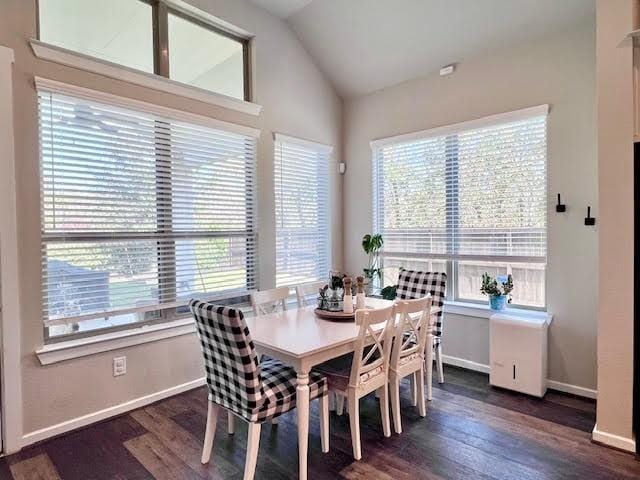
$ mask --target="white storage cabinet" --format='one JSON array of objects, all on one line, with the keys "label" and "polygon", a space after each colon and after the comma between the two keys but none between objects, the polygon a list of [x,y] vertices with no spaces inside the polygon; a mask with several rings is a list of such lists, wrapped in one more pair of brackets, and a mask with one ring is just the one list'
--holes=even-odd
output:
[{"label": "white storage cabinet", "polygon": [[547,344],[548,328],[553,316],[546,313],[538,312],[520,312],[514,313],[507,311],[494,314],[490,317],[490,384],[496,386],[540,397],[545,395],[547,387]]}]

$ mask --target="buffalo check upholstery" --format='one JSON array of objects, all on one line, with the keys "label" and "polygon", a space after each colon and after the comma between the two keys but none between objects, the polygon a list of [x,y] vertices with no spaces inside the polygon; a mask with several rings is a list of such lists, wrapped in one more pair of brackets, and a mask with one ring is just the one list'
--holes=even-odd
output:
[{"label": "buffalo check upholstery", "polygon": [[442,309],[444,302],[446,290],[446,281],[447,277],[446,273],[438,272],[425,272],[401,269],[399,275],[397,289],[397,299],[416,299],[421,298],[429,294],[432,296],[432,307],[440,309],[436,318],[435,327],[434,346],[440,343],[443,329],[443,314]]},{"label": "buffalo check upholstery", "polygon": [[[204,359],[210,401],[230,410],[250,422],[259,423],[274,418],[295,408],[297,377],[294,369],[274,359],[266,359],[260,364],[243,314],[240,310],[191,299],[189,306],[195,319]],[[328,395],[327,381],[321,374],[311,372],[309,382],[310,400],[323,396]]]}]

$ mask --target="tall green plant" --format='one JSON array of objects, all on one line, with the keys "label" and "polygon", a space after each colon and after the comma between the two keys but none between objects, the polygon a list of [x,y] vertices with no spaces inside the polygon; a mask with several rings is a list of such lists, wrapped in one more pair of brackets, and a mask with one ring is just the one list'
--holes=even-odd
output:
[{"label": "tall green plant", "polygon": [[366,234],[362,240],[362,246],[365,252],[368,256],[368,261],[367,268],[363,269],[367,279],[371,280],[377,275],[379,279],[382,279],[382,270],[379,266],[379,253],[384,243],[383,239],[381,234]]}]

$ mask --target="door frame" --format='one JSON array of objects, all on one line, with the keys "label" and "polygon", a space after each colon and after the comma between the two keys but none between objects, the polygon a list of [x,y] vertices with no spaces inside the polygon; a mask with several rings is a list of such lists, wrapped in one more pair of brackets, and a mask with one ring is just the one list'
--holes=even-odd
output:
[{"label": "door frame", "polygon": [[23,427],[21,363],[21,330],[18,240],[16,205],[16,190],[13,109],[13,75],[14,53],[10,48],[0,45],[0,171],[4,172],[0,177],[0,304],[2,308],[0,314],[0,383],[2,443],[2,451],[6,454],[14,453],[22,448]]}]

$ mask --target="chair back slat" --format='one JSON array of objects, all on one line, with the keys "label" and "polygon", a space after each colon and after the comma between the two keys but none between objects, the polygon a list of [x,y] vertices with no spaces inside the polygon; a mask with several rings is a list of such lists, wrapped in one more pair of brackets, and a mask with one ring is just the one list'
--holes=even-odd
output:
[{"label": "chair back slat", "polygon": [[290,292],[289,287],[280,287],[274,289],[252,292],[250,296],[252,306],[255,316],[268,314],[287,310],[287,302]]},{"label": "chair back slat", "polygon": [[[349,386],[357,388],[363,381],[363,375],[375,373],[387,374],[388,370],[391,345],[394,314],[395,305],[377,309],[364,309],[356,310],[355,321],[359,327],[359,331],[354,352],[350,377]],[[382,328],[377,331],[373,327],[379,324],[383,324]]]},{"label": "chair back slat", "polygon": [[324,287],[328,282],[322,281],[315,282],[303,284],[296,286],[296,295],[299,308],[303,308],[313,306],[318,295],[319,289]]},{"label": "chair back slat", "polygon": [[446,292],[446,285],[447,275],[443,272],[426,272],[402,269],[399,273],[397,289],[397,299],[402,300],[417,299],[422,298],[427,295],[431,295],[432,299],[432,307],[439,309],[434,322],[434,335],[441,337],[443,328],[443,308]]},{"label": "chair back slat", "polygon": [[248,419],[264,403],[264,391],[258,359],[251,337],[242,312],[232,308],[191,299],[189,306],[195,320],[203,354],[210,400]]},{"label": "chair back slat", "polygon": [[424,358],[427,335],[433,324],[431,312],[432,297],[428,295],[422,298],[410,300],[397,300],[396,305],[396,323],[393,349],[390,361],[390,369],[397,370],[405,359],[417,355],[420,359]]}]

